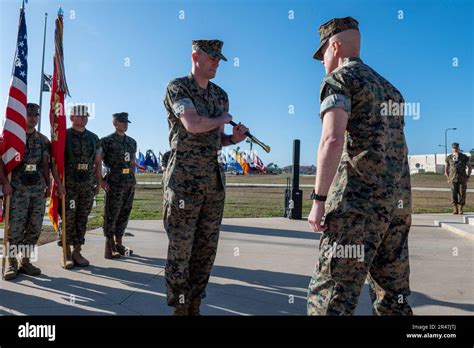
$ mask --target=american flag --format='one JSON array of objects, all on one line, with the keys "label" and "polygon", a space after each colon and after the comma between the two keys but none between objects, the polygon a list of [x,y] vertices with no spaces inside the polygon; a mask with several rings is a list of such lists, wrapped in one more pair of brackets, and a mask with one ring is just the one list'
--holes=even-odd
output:
[{"label": "american flag", "polygon": [[256,153],[254,152],[253,160],[254,166],[255,168],[261,171],[264,171],[266,169],[262,160],[258,157]]},{"label": "american flag", "polygon": [[15,167],[21,163],[24,155],[26,138],[27,92],[27,56],[28,52],[27,41],[27,33],[24,6],[20,11],[20,16],[16,50],[7,104],[2,134],[3,141],[1,150],[0,150],[7,174],[11,173]]}]

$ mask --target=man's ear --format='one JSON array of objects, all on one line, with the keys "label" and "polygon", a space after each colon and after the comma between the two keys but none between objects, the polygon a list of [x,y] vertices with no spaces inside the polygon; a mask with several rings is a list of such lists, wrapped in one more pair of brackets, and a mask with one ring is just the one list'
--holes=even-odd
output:
[{"label": "man's ear", "polygon": [[192,61],[195,62],[197,61],[198,57],[198,53],[197,51],[193,51],[192,54]]},{"label": "man's ear", "polygon": [[341,42],[334,41],[331,43],[333,50],[333,56],[336,57],[339,53],[341,44],[339,43]]}]

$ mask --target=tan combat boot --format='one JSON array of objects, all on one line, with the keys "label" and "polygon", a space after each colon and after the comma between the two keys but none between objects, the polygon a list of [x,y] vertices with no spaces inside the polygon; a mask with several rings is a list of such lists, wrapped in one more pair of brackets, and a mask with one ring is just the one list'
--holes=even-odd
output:
[{"label": "tan combat boot", "polygon": [[72,259],[75,265],[81,267],[88,267],[90,263],[89,262],[88,260],[81,255],[81,245],[79,244],[75,244],[73,250],[72,255]]},{"label": "tan combat boot", "polygon": [[463,209],[463,205],[459,205],[459,214],[463,215],[464,213]]},{"label": "tan combat boot", "polygon": [[188,307],[186,306],[177,306],[176,308],[175,306],[174,316],[188,316]]},{"label": "tan combat boot", "polygon": [[18,262],[16,258],[17,257],[9,257],[8,260],[8,266],[4,274],[4,280],[11,280],[15,278],[16,278],[17,274],[18,266]]},{"label": "tan combat boot", "polygon": [[128,250],[128,255],[132,255],[133,254],[133,250],[129,248],[128,248],[122,244],[122,236],[115,236],[116,248],[120,255],[126,255],[127,253],[127,248]]},{"label": "tan combat boot", "polygon": [[65,269],[72,269],[74,266],[74,264],[71,253],[70,245],[67,245],[66,248],[66,263],[64,263],[64,258],[62,254],[61,255],[61,267]]},{"label": "tan combat boot", "polygon": [[20,266],[17,273],[21,273],[26,274],[32,276],[40,275],[41,273],[41,269],[33,265],[30,261],[29,257],[23,257],[21,260]]},{"label": "tan combat boot", "polygon": [[106,238],[105,245],[105,249],[104,256],[107,260],[108,259],[120,258],[121,254],[117,251],[114,239],[112,238]]},{"label": "tan combat boot", "polygon": [[197,298],[193,300],[192,300],[188,310],[188,315],[193,316],[200,316],[200,312],[201,298]]},{"label": "tan combat boot", "polygon": [[459,213],[458,211],[458,207],[455,203],[453,206],[453,214],[455,214],[455,215]]}]

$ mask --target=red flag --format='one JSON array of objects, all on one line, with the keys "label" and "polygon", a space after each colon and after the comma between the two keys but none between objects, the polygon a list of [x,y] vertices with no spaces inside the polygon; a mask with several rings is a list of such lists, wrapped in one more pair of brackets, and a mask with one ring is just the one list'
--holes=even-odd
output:
[{"label": "red flag", "polygon": [[[51,137],[51,155],[53,164],[57,169],[61,181],[63,181],[64,175],[64,162],[66,139],[66,122],[64,102],[65,96],[69,94],[65,76],[63,50],[63,13],[60,8],[56,21],[55,40],[54,69],[51,94],[50,109]],[[48,214],[55,230],[58,230],[59,197],[57,194],[57,184],[55,181],[52,187]]]},{"label": "red flag", "polygon": [[15,167],[22,163],[24,155],[26,139],[27,92],[27,56],[28,52],[27,41],[27,34],[24,8],[22,7],[20,11],[19,29],[18,32],[16,49],[7,105],[5,116],[5,120],[2,132],[2,140],[0,151],[7,175],[12,172]]}]

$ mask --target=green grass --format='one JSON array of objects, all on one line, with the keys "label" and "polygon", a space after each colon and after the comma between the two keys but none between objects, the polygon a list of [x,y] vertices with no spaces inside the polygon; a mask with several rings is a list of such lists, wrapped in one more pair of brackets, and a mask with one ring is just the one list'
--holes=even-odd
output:
[{"label": "green grass", "polygon": [[[271,175],[266,175],[253,174],[249,175],[226,175],[226,183],[253,183],[282,184],[286,184],[287,178],[291,178],[291,174]],[[160,174],[154,174],[143,173],[135,175],[138,182],[143,181],[156,182],[161,183],[162,175]],[[313,185],[315,180],[315,175],[300,175],[300,184],[309,184]]]},{"label": "green grass", "polygon": [[[451,187],[447,181],[447,179],[444,175],[433,173],[424,173],[422,174],[416,174],[411,176],[411,183],[412,187],[423,187],[440,188],[444,187],[447,188]],[[467,184],[468,188],[474,188],[474,183],[470,178]]]},{"label": "green grass", "polygon": [[[284,203],[284,188],[264,187],[227,187],[224,214],[224,218],[245,217],[275,217],[283,215]],[[133,209],[130,218],[131,220],[152,219],[162,219],[162,206],[163,192],[161,186],[156,185],[137,185]],[[452,211],[450,192],[419,191],[412,191],[413,213],[447,213]],[[227,182],[252,183],[275,183],[286,184],[286,178],[292,175],[282,175],[227,175]],[[416,174],[411,177],[412,186],[425,187],[449,187],[443,174]],[[103,191],[97,196],[97,206],[92,209],[94,217],[90,219],[88,228],[94,228],[102,226],[103,202]],[[309,199],[312,188],[303,188],[303,216],[308,215],[311,207]],[[139,174],[136,181],[154,181],[161,182],[161,175],[153,174]],[[474,194],[468,192],[466,211],[474,211]],[[306,175],[300,177],[300,184],[314,184],[314,176]],[[473,183],[469,183],[471,188]]]}]

